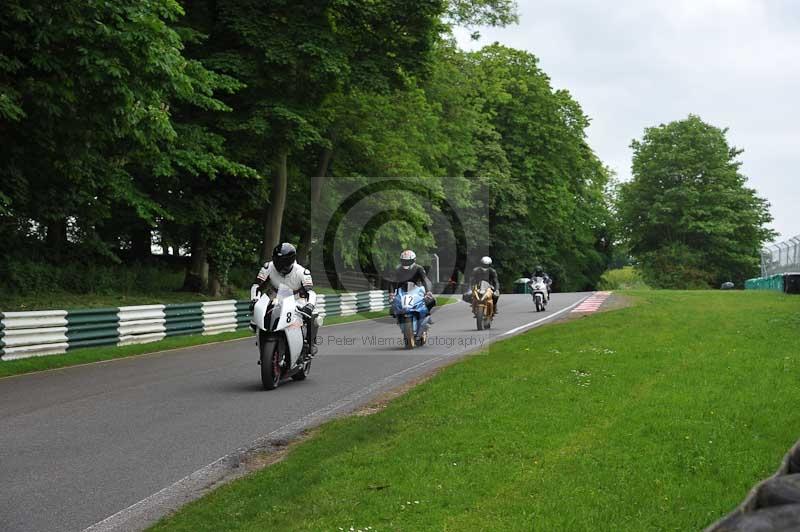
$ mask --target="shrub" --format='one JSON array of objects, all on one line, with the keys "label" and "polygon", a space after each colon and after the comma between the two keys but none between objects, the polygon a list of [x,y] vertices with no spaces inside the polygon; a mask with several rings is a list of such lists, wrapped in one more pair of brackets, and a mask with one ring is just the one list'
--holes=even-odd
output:
[{"label": "shrub", "polygon": [[601,290],[619,290],[648,289],[650,288],[642,278],[639,272],[630,265],[625,267],[606,271],[601,278],[598,287]]}]

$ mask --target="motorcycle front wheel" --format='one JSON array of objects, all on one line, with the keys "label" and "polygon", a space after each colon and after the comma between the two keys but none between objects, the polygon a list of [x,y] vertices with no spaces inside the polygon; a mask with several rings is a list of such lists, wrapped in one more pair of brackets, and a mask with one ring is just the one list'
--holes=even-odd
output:
[{"label": "motorcycle front wheel", "polygon": [[481,331],[484,327],[484,312],[483,308],[479,307],[476,312],[476,320],[477,330]]},{"label": "motorcycle front wheel", "polygon": [[262,335],[259,344],[261,377],[263,388],[267,390],[272,390],[278,387],[281,377],[281,355],[279,346],[279,342],[273,339],[265,340]]}]

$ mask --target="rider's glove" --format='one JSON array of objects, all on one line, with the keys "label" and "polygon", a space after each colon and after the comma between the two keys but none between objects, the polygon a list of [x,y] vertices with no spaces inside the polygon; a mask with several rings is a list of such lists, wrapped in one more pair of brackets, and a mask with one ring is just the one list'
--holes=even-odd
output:
[{"label": "rider's glove", "polygon": [[253,313],[255,304],[256,304],[256,300],[254,299],[252,299],[249,304],[249,312],[252,313]]},{"label": "rider's glove", "polygon": [[314,314],[313,313],[315,309],[315,305],[311,304],[312,303],[308,303],[304,306],[299,308],[300,311],[310,316]]}]

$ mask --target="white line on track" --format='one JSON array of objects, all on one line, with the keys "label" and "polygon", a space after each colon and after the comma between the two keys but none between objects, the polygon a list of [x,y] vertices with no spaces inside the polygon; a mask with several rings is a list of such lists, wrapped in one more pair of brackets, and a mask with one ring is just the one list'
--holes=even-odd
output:
[{"label": "white line on track", "polygon": [[422,362],[388,376],[370,385],[288,424],[283,426],[256,440],[248,446],[226,455],[155,493],[85,529],[84,532],[103,532],[133,530],[139,530],[154,523],[169,512],[174,510],[203,494],[210,487],[220,481],[224,483],[249,472],[246,468],[241,468],[241,474],[236,474],[241,458],[252,450],[269,449],[273,440],[292,437],[303,429],[327,419],[338,411],[348,407],[405,374],[446,358],[449,355],[443,355]]},{"label": "white line on track", "polygon": [[571,310],[579,305],[588,299],[587,297],[559,311],[547,316],[529,323],[510,330],[500,335],[501,337],[513,334],[548,320],[567,312]]}]

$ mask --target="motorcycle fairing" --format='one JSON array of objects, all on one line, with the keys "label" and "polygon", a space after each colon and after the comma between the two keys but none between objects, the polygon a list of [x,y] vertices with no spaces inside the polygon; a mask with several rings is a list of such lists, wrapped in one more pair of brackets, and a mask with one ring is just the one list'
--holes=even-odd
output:
[{"label": "motorcycle fairing", "polygon": [[290,358],[290,368],[294,367],[302,351],[303,345],[303,321],[296,309],[297,305],[294,293],[287,285],[281,283],[273,300],[263,292],[253,308],[253,322],[259,330],[267,332],[279,332],[283,331],[286,336]]},{"label": "motorcycle fairing", "polygon": [[420,337],[429,327],[431,318],[426,304],[424,298],[426,292],[423,287],[414,285],[413,283],[406,283],[406,285],[398,288],[397,293],[392,303],[394,312],[398,319],[398,323],[403,319],[411,318],[415,336]]}]

